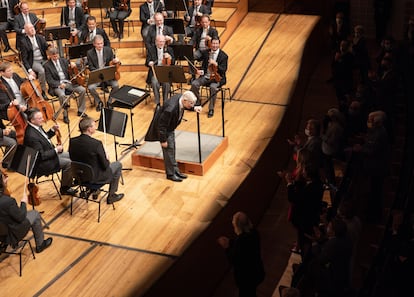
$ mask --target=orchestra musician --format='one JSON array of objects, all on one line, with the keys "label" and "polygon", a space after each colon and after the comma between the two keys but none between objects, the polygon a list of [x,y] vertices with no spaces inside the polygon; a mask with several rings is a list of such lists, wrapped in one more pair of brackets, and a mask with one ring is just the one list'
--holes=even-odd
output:
[{"label": "orchestra musician", "polygon": [[185,21],[187,22],[187,26],[185,28],[185,33],[187,37],[192,37],[197,26],[199,26],[198,22],[200,17],[205,14],[210,15],[211,11],[206,5],[202,4],[202,0],[194,0],[194,5],[191,7],[189,7],[187,12],[184,16]]},{"label": "orchestra musician", "polygon": [[[94,48],[90,49],[87,53],[87,58],[90,72],[108,66],[112,63],[120,63],[119,59],[115,57],[111,48],[104,46],[104,41],[102,35],[95,35],[93,42]],[[94,84],[89,84],[88,88],[94,99],[96,106],[96,110],[99,111],[103,108],[103,104],[96,89],[101,83],[96,83]],[[112,86],[111,93],[119,89],[119,85],[117,80],[110,80],[103,83]],[[111,102],[111,97],[108,102],[108,106]]]},{"label": "orchestra musician", "polygon": [[150,27],[150,26],[155,24],[154,16],[156,12],[161,12],[165,11],[164,5],[158,0],[145,0],[147,1],[140,5],[140,20],[142,24],[141,27],[141,33],[144,43],[149,45],[149,41],[147,41],[148,31]]},{"label": "orchestra musician", "polygon": [[113,0],[113,4],[111,8],[110,7],[109,16],[110,20],[114,33],[114,37],[119,39],[123,39],[124,25],[124,20],[130,15],[132,11],[130,5],[130,0]]},{"label": "orchestra musician", "polygon": [[191,85],[191,90],[197,97],[199,101],[200,99],[199,90],[201,86],[209,86],[210,90],[210,97],[208,117],[213,117],[214,113],[214,108],[218,90],[218,88],[226,83],[226,73],[228,65],[228,56],[225,52],[220,49],[220,40],[217,38],[213,38],[211,41],[211,49],[207,50],[201,51],[201,58],[203,69],[201,70],[197,70],[197,74],[201,76],[194,80]]},{"label": "orchestra musician", "polygon": [[[48,83],[49,89],[49,94],[58,96],[61,106],[63,105],[66,99],[66,95],[74,92],[79,95],[77,99],[78,106],[78,110],[77,115],[82,116],[80,115],[87,116],[84,112],[86,108],[85,96],[86,92],[85,88],[82,86],[77,84],[76,80],[72,81],[70,79],[69,72],[69,68],[73,68],[77,67],[74,62],[70,62],[66,59],[60,57],[57,48],[50,48],[48,52],[49,54],[49,60],[44,65],[46,77]],[[63,120],[67,125],[69,122],[67,107],[69,105],[65,105],[63,112]]]},{"label": "orchestra musician", "polygon": [[74,0],[66,0],[67,6],[62,9],[60,22],[61,26],[69,26],[71,29],[71,35],[74,36],[78,35],[79,33],[85,25],[85,19],[83,9],[80,7],[76,6],[76,1]]},{"label": "orchestra musician", "polygon": [[211,40],[214,38],[218,39],[218,32],[215,28],[211,27],[210,26],[210,16],[205,14],[201,17],[200,22],[200,27],[196,29],[190,43],[194,46],[195,50],[194,55],[194,57],[196,60],[201,58],[201,51],[208,50],[209,48],[209,44],[211,44]]},{"label": "orchestra musician", "polygon": [[[157,105],[160,104],[160,91],[159,93],[160,84],[153,72],[154,66],[167,66],[175,64],[173,50],[171,47],[166,46],[166,38],[162,35],[158,35],[156,38],[156,44],[150,47],[147,52],[146,64],[149,68],[146,83],[151,84],[154,94],[154,100]],[[163,104],[169,97],[170,85],[169,81],[161,83],[163,95]]]},{"label": "orchestra musician", "polygon": [[31,24],[34,26],[37,22],[41,21],[45,21],[43,20],[38,18],[35,14],[30,12],[28,3],[23,1],[22,0],[20,7],[21,13],[16,16],[14,22],[14,29],[16,32],[16,47],[19,51],[20,49],[20,45],[22,40],[24,39],[26,32],[25,27],[24,29],[25,24]]},{"label": "orchestra musician", "polygon": [[91,43],[96,35],[100,35],[103,37],[104,41],[104,46],[110,47],[111,45],[110,41],[107,34],[106,33],[103,28],[99,28],[95,25],[97,24],[96,19],[94,16],[89,16],[86,22],[86,26],[84,26],[81,32],[80,39],[80,43]]},{"label": "orchestra musician", "polygon": [[4,47],[4,52],[8,52],[10,50],[10,46],[8,38],[5,30],[9,30],[13,29],[14,25],[14,17],[15,19],[14,6],[20,1],[18,0],[1,0],[0,2],[0,6],[4,8],[5,6],[7,9],[7,21],[5,22],[1,22],[0,25],[0,37],[3,43]]},{"label": "orchestra musician", "polygon": [[151,26],[148,31],[147,39],[148,43],[146,48],[148,49],[151,46],[155,45],[155,41],[157,36],[161,35],[165,36],[166,44],[172,44],[174,41],[174,35],[172,27],[164,25],[164,17],[162,13],[155,13],[154,18],[154,26]]},{"label": "orchestra musician", "polygon": [[26,69],[29,75],[29,79],[35,79],[37,74],[41,87],[42,91],[42,95],[44,99],[48,100],[46,93],[46,84],[45,71],[43,65],[47,60],[47,50],[49,46],[45,39],[43,35],[37,34],[35,29],[32,24],[28,23],[24,25],[24,29],[27,35],[22,39],[20,48],[22,59],[23,65]]},{"label": "orchestra musician", "polygon": [[32,148],[39,152],[39,156],[36,163],[35,170],[37,176],[48,175],[58,171],[60,169],[62,170],[60,194],[65,195],[74,195],[77,191],[71,188],[72,184],[71,163],[68,152],[64,152],[63,145],[61,144],[54,146],[50,139],[55,135],[57,130],[59,130],[59,125],[54,125],[47,133],[42,127],[44,120],[43,113],[37,108],[31,108],[27,111],[28,115],[28,124],[25,131],[24,140],[24,145]]}]

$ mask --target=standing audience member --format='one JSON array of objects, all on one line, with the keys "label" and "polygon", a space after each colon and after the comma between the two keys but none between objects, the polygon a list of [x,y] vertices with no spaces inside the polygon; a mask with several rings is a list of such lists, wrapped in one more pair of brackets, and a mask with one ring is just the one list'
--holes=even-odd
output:
[{"label": "standing audience member", "polygon": [[252,297],[256,296],[256,287],[264,280],[265,274],[261,254],[260,236],[248,217],[244,212],[238,212],[233,215],[232,223],[236,236],[233,240],[224,236],[218,237],[218,244],[224,248],[228,259],[233,267],[234,276],[239,292],[239,297]]},{"label": "standing audience member", "polygon": [[354,68],[359,69],[359,82],[366,83],[368,79],[368,72],[371,67],[370,59],[366,43],[366,39],[364,35],[364,29],[362,25],[358,25],[354,27],[354,35],[352,41],[352,52],[354,56]]}]

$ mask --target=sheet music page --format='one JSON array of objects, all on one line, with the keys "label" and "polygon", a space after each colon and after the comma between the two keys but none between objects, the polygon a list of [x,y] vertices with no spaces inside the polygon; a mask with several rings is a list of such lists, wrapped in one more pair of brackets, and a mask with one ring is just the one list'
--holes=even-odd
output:
[{"label": "sheet music page", "polygon": [[139,97],[143,96],[145,93],[146,92],[137,89],[133,89],[133,88],[129,90],[128,93],[130,95],[136,96]]}]

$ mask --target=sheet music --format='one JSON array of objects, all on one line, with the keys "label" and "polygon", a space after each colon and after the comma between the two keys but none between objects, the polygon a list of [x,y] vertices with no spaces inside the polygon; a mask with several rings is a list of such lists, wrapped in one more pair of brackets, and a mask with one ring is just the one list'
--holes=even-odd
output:
[{"label": "sheet music", "polygon": [[129,90],[128,93],[130,95],[136,96],[139,97],[143,96],[145,93],[146,92],[137,89],[133,89],[133,88]]}]

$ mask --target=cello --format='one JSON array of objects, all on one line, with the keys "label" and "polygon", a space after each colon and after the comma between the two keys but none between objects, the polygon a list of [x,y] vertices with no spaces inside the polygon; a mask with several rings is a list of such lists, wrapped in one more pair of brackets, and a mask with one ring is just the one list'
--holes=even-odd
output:
[{"label": "cello", "polygon": [[27,122],[21,111],[19,107],[13,104],[14,98],[10,92],[0,79],[0,89],[4,91],[6,93],[10,100],[10,104],[7,110],[7,116],[10,122],[14,127],[16,132],[16,137],[17,141],[19,144],[23,144],[25,130],[27,125]]}]

